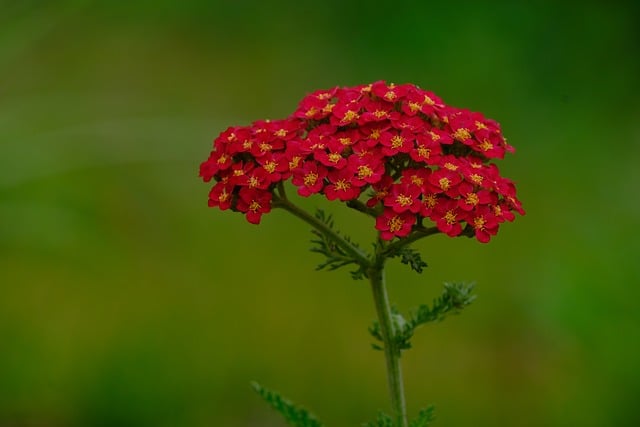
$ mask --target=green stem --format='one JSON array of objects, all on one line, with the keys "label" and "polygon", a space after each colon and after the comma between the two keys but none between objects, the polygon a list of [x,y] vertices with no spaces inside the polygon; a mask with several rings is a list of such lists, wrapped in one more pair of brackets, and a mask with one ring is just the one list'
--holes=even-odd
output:
[{"label": "green stem", "polygon": [[422,227],[417,227],[411,234],[388,245],[384,250],[382,254],[385,256],[391,256],[397,253],[400,249],[409,245],[422,238],[435,234],[440,233],[440,231],[436,226],[428,228]]},{"label": "green stem", "polygon": [[280,198],[274,194],[274,198],[271,205],[275,208],[282,208],[306,222],[323,234],[328,236],[348,254],[360,265],[367,266],[370,262],[366,253],[345,239],[335,231],[319,220],[288,200],[284,194],[282,188]]},{"label": "green stem", "polygon": [[379,324],[381,333],[383,339],[388,381],[388,384],[392,407],[396,421],[397,427],[407,427],[408,425],[402,375],[400,360],[401,353],[394,338],[396,334],[390,305],[385,283],[385,274],[384,265],[386,257],[383,251],[376,254],[375,262],[370,265],[368,272]]}]

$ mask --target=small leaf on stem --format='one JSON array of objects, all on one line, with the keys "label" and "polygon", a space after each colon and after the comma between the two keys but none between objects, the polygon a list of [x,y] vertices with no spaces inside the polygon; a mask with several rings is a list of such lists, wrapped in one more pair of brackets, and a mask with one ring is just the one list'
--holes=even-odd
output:
[{"label": "small leaf on stem", "polygon": [[254,381],[252,387],[272,408],[282,415],[289,424],[298,427],[323,427],[322,423],[316,419],[316,417],[305,409],[294,404],[290,401],[284,398],[279,393],[264,388]]}]

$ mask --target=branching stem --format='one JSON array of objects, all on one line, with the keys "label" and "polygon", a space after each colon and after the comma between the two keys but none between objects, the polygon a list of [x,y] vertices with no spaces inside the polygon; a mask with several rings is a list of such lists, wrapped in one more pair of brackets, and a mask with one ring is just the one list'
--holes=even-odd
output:
[{"label": "branching stem", "polygon": [[404,247],[409,245],[422,238],[435,234],[439,233],[440,231],[436,226],[427,228],[421,226],[418,227],[407,236],[388,245],[384,250],[382,254],[387,257],[397,252]]},{"label": "branching stem", "polygon": [[366,253],[348,241],[341,235],[313,216],[288,200],[284,192],[284,188],[280,188],[280,195],[274,194],[274,198],[271,205],[275,208],[282,208],[309,224],[324,235],[328,236],[348,254],[359,264],[366,267],[370,262]]}]

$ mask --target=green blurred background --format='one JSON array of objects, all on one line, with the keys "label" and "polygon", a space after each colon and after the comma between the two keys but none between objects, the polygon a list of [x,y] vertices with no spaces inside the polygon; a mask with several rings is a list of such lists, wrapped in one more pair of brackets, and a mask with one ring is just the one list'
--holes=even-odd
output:
[{"label": "green blurred background", "polygon": [[[465,314],[419,331],[414,349],[403,357],[410,413],[429,403],[437,404],[438,426],[640,426],[639,220],[640,216],[640,12],[633,2],[392,2],[196,1],[0,1],[0,426],[282,426],[281,421],[249,389],[254,379],[313,409],[330,426],[357,426],[388,407],[382,353],[371,351],[366,327],[375,315],[366,282],[352,282],[346,272],[314,272],[319,257],[308,252],[309,227],[279,211],[266,216],[258,228],[247,223],[241,215],[206,208],[208,186],[197,179],[198,164],[207,157],[213,137],[230,125],[289,115],[303,96],[316,89],[376,81],[411,82],[435,92],[448,103],[478,111],[498,120],[517,153],[500,163],[503,173],[516,181],[528,215],[506,225],[489,245],[437,236],[417,244],[431,266],[421,277],[394,263],[389,270],[390,291],[399,308],[407,309],[439,295],[443,280],[477,280],[479,299]],[[307,207],[324,206],[333,211],[341,228],[361,237],[370,236],[373,225],[335,205],[312,199],[304,202]]]}]

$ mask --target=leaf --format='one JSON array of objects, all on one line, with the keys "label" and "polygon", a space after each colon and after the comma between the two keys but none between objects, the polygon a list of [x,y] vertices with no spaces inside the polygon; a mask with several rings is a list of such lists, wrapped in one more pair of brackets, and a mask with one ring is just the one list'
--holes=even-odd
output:
[{"label": "leaf", "polygon": [[419,252],[409,247],[402,247],[398,252],[392,255],[392,257],[400,256],[403,264],[409,265],[410,268],[418,273],[423,273],[424,268],[428,266],[426,262],[423,261]]},{"label": "leaf", "polygon": [[363,427],[395,427],[395,425],[391,417],[383,412],[379,412],[375,421],[364,424]]},{"label": "leaf", "polygon": [[431,405],[426,408],[421,410],[416,418],[410,422],[409,427],[428,427],[431,423],[431,422],[435,420],[434,412],[435,406]]},{"label": "leaf", "polygon": [[[325,255],[326,260],[317,266],[315,270],[325,270],[332,271],[351,264],[355,264],[359,267],[351,272],[351,276],[355,280],[366,278],[366,268],[361,265],[346,252],[330,237],[317,230],[311,230],[316,238],[310,241],[314,246],[309,250]],[[333,229],[334,223],[331,215],[326,215],[322,209],[318,209],[315,214],[316,219],[325,224],[328,228]],[[359,247],[356,243],[352,242],[348,236],[343,236],[344,239],[355,247]]]},{"label": "leaf", "polygon": [[429,322],[442,321],[448,314],[459,314],[463,309],[474,301],[476,297],[472,292],[474,288],[474,284],[456,283],[445,283],[443,293],[437,298],[433,302],[431,306],[424,304],[419,306],[417,309],[404,324],[397,324],[395,337],[397,348],[401,350],[405,350],[411,348],[410,340],[418,327]]},{"label": "leaf", "polygon": [[282,415],[289,424],[296,427],[322,427],[323,425],[316,417],[305,409],[294,404],[290,401],[284,398],[279,393],[264,388],[254,381],[252,387],[272,408]]}]

